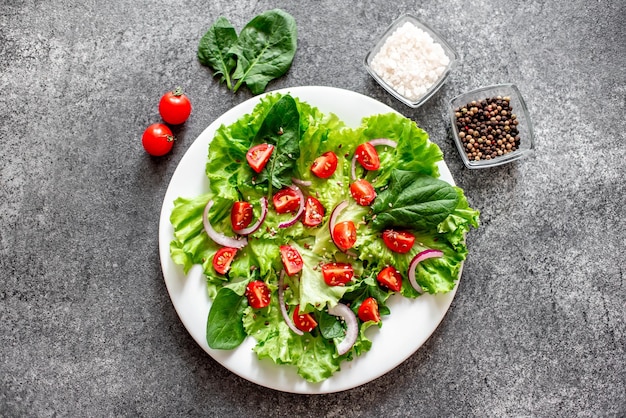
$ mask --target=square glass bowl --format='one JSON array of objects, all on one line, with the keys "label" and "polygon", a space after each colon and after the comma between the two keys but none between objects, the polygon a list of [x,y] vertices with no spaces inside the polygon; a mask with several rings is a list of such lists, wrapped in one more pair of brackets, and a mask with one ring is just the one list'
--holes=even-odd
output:
[{"label": "square glass bowl", "polygon": [[[366,55],[364,65],[371,76],[386,90],[397,99],[406,105],[412,108],[417,108],[423,104],[439,90],[446,80],[458,61],[458,56],[454,49],[433,29],[420,21],[412,15],[407,14],[400,17],[391,24],[377,41],[373,47]],[[435,43],[440,45],[448,58],[449,62],[445,69],[431,85],[429,85],[425,92],[417,98],[410,98],[398,92],[396,88],[383,79],[383,76],[377,73],[372,67],[372,62],[376,56],[384,46],[386,41],[401,27],[407,22],[427,33]]]},{"label": "square glass bowl", "polygon": [[[470,169],[487,168],[502,165],[531,155],[534,151],[534,137],[533,130],[527,107],[517,87],[512,84],[501,84],[480,88],[460,95],[450,100],[450,115],[452,135],[465,166]],[[457,126],[457,112],[464,108],[469,111],[473,107],[471,103],[499,97],[509,99],[509,105],[510,109],[507,113],[509,121],[516,120],[517,122],[512,129],[516,129],[519,136],[519,144],[510,143],[515,150],[509,150],[506,154],[499,144],[491,142],[497,150],[502,150],[503,154],[487,159],[484,154],[479,160],[474,160],[468,156],[466,144],[460,136],[464,135],[467,140],[470,127],[466,130]],[[484,136],[491,140],[488,135],[498,138],[497,132],[490,131],[484,132],[473,138],[477,147],[481,145],[476,142],[480,139],[485,142]],[[493,130],[501,125],[495,125],[490,115],[489,120]],[[501,129],[504,134],[508,133],[512,136],[511,132]],[[515,120],[510,114],[515,115]],[[466,131],[461,135],[461,131]],[[487,110],[481,108],[481,111]]]}]

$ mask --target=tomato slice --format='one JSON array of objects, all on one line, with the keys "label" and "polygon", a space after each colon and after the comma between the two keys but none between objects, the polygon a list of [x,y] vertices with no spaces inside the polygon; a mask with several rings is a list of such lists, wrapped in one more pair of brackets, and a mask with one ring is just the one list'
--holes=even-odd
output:
[{"label": "tomato slice", "polygon": [[414,235],[409,232],[403,231],[397,231],[389,229],[384,231],[382,236],[384,242],[389,249],[395,252],[402,253],[406,253],[410,251],[415,241]]},{"label": "tomato slice", "polygon": [[388,266],[379,272],[377,276],[377,280],[380,284],[389,289],[395,292],[400,292],[402,285],[402,277],[400,273],[392,266]]},{"label": "tomato slice", "polygon": [[249,149],[246,155],[246,158],[250,166],[255,172],[260,173],[263,169],[267,163],[274,149],[274,145],[264,143],[253,146]]},{"label": "tomato slice", "polygon": [[212,261],[212,265],[216,272],[220,274],[225,274],[227,273],[234,258],[237,252],[237,248],[225,247],[221,247],[215,254]]},{"label": "tomato slice", "polygon": [[363,301],[358,310],[358,317],[364,322],[370,321],[379,322],[380,320],[380,316],[378,307],[378,303],[376,299],[372,297],[368,297]]},{"label": "tomato slice", "polygon": [[335,171],[337,167],[338,161],[336,154],[332,151],[328,151],[315,159],[311,167],[311,171],[319,178],[327,178],[331,176]]},{"label": "tomato slice", "polygon": [[249,226],[253,219],[253,207],[251,203],[244,201],[236,201],[233,205],[231,209],[231,220],[232,228],[235,232],[239,232]]},{"label": "tomato slice", "polygon": [[325,283],[330,286],[342,286],[349,282],[354,277],[354,271],[352,265],[348,263],[333,262],[322,265],[322,272]]},{"label": "tomato slice", "polygon": [[304,217],[302,222],[305,226],[312,227],[316,226],[322,223],[325,211],[323,206],[316,197],[308,196],[305,202],[305,208]]},{"label": "tomato slice", "polygon": [[276,193],[273,197],[273,204],[275,209],[277,213],[281,214],[293,212],[297,212],[300,206],[300,199],[296,192],[292,189],[287,187],[282,189]]},{"label": "tomato slice", "polygon": [[367,142],[362,144],[361,144],[356,148],[355,153],[357,161],[367,170],[371,171],[380,169],[380,159],[378,154],[374,146],[371,143]]},{"label": "tomato slice", "polygon": [[266,283],[257,279],[256,281],[252,281],[247,285],[245,294],[248,300],[250,306],[254,309],[258,309],[263,308],[269,305],[270,301],[270,290]]},{"label": "tomato slice", "polygon": [[292,276],[296,274],[302,270],[303,266],[303,261],[300,254],[297,249],[283,244],[280,248],[281,258],[287,275]]},{"label": "tomato slice", "polygon": [[357,238],[356,227],[353,221],[349,220],[347,221],[343,221],[336,224],[332,232],[332,238],[335,244],[343,251],[345,251],[353,247],[356,242]]},{"label": "tomato slice", "polygon": [[351,194],[357,203],[362,206],[367,206],[371,204],[376,197],[376,193],[372,185],[367,180],[363,179],[359,179],[350,185],[350,190]]},{"label": "tomato slice", "polygon": [[299,305],[297,305],[294,311],[293,316],[294,325],[300,330],[304,332],[310,332],[318,325],[313,316],[309,313],[300,314],[299,309]]}]

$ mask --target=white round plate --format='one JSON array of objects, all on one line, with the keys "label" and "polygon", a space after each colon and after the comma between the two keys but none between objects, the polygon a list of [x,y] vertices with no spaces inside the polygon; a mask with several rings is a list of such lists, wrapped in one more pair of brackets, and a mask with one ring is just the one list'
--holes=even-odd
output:
[{"label": "white round plate", "polygon": [[[395,294],[388,302],[392,314],[384,318],[383,328],[371,327],[366,331],[373,343],[370,351],[352,361],[341,363],[341,370],[330,378],[320,383],[309,383],[296,374],[295,367],[275,364],[269,359],[259,360],[252,350],[255,342],[250,336],[235,350],[224,351],[209,348],[206,341],[206,324],[211,302],[207,295],[205,279],[200,267],[195,265],[186,276],[181,266],[174,264],[169,253],[169,245],[173,238],[173,229],[169,219],[176,197],[192,197],[208,192],[208,182],[205,173],[209,144],[219,126],[231,124],[243,115],[251,112],[262,96],[256,96],[226,112],[203,131],[185,153],[173,175],[165,195],[160,217],[159,234],[159,250],[164,278],[171,300],[182,322],[195,341],[215,360],[234,373],[250,381],[272,389],[293,393],[316,394],[338,392],[365,384],[395,368],[421,347],[441,322],[455,295],[456,287],[449,293],[437,295],[425,295],[413,300]],[[307,86],[277,90],[282,93],[288,93],[318,108],[323,112],[337,114],[350,128],[359,126],[363,117],[396,111],[391,108],[371,98],[354,92],[336,88],[315,86]],[[450,171],[442,160],[439,165],[442,180],[454,184]]]}]

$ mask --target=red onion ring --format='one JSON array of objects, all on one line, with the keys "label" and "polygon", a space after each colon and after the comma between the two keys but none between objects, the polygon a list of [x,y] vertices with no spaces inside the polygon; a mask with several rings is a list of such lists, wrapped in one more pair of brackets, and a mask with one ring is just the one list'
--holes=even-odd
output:
[{"label": "red onion ring", "polygon": [[290,329],[292,331],[298,335],[302,336],[304,333],[295,326],[287,311],[287,309],[284,300],[284,279],[285,271],[281,269],[278,285],[278,292],[279,304],[281,311],[282,316],[285,322]]},{"label": "red onion ring", "polygon": [[427,249],[417,254],[411,261],[409,265],[408,276],[410,282],[412,286],[418,293],[423,294],[424,291],[418,283],[417,283],[415,274],[417,265],[422,261],[431,258],[443,257],[443,252],[439,250],[431,249]]},{"label": "red onion ring", "polygon": [[304,211],[305,205],[305,199],[303,194],[300,188],[293,185],[287,186],[294,191],[298,195],[300,205],[298,210],[296,214],[293,218],[288,221],[283,222],[279,223],[279,228],[284,228],[289,227],[296,223]]},{"label": "red onion ring", "polygon": [[357,160],[356,153],[355,153],[352,158],[351,163],[351,176],[352,180],[356,180],[356,162]]},{"label": "red onion ring", "polygon": [[264,195],[260,200],[261,206],[261,213],[257,221],[252,225],[237,232],[241,235],[248,235],[253,233],[257,231],[266,218],[268,211],[268,203],[267,199]]},{"label": "red onion ring", "polygon": [[301,187],[310,187],[312,184],[312,182],[307,180],[304,180],[296,178],[292,178],[292,182],[297,185]]},{"label": "red onion ring", "polygon": [[397,148],[397,143],[394,141],[390,139],[386,138],[377,138],[379,139],[374,139],[369,141],[369,143],[373,146],[388,146],[393,148]]},{"label": "red onion ring", "polygon": [[340,356],[348,352],[353,346],[357,339],[358,333],[358,323],[355,315],[347,305],[340,303],[328,309],[328,313],[335,316],[342,317],[346,323],[347,329],[344,339],[336,345],[337,351]]},{"label": "red onion ring", "polygon": [[210,210],[214,203],[213,199],[209,201],[205,207],[202,218],[203,222],[204,229],[208,236],[216,243],[223,246],[235,248],[240,249],[247,245],[247,239],[238,239],[226,236],[214,230],[208,219],[208,214]]},{"label": "red onion ring", "polygon": [[335,244],[336,246],[337,244],[334,240],[333,235],[333,231],[335,227],[339,215],[348,205],[348,201],[345,200],[341,202],[336,206],[335,207],[331,213],[329,223],[329,229],[331,238]]}]

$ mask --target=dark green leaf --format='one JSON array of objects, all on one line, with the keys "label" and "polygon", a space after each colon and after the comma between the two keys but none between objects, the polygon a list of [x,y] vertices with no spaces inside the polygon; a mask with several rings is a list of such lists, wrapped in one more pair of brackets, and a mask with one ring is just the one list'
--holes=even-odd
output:
[{"label": "dark green leaf", "polygon": [[262,13],[249,22],[242,30],[236,43],[229,52],[237,56],[237,64],[233,78],[238,81],[233,90],[236,91],[241,84],[245,83],[255,95],[263,92],[268,82],[284,74],[289,68],[294,57],[297,46],[297,32],[296,23],[293,17],[279,8]]},{"label": "dark green leaf", "polygon": [[243,313],[246,306],[246,296],[240,296],[232,290],[228,288],[222,288],[218,292],[210,309],[207,322],[207,342],[210,347],[216,349],[234,349],[242,343],[246,336],[242,321]]},{"label": "dark green leaf", "polygon": [[373,226],[378,229],[396,227],[423,230],[435,227],[454,211],[459,200],[458,194],[454,187],[445,182],[426,175],[410,171],[395,170],[391,175],[389,188],[379,193],[372,207],[374,215]]},{"label": "dark green leaf", "polygon": [[300,116],[294,99],[290,96],[286,95],[273,105],[263,122],[254,140],[254,144],[264,143],[273,144],[275,148],[269,161],[265,168],[255,180],[259,183],[269,180],[272,186],[278,189],[291,184],[292,173],[300,153],[299,143],[300,139]]},{"label": "dark green leaf", "polygon": [[238,39],[236,31],[230,23],[225,17],[219,17],[202,38],[200,42],[197,55],[199,60],[203,65],[211,67],[214,71],[214,76],[221,76],[220,80],[226,82],[229,89],[232,89],[230,74],[236,63],[233,54],[229,52]]},{"label": "dark green leaf", "polygon": [[337,317],[329,314],[323,311],[319,311],[319,328],[321,333],[324,338],[331,340],[334,338],[342,338],[345,334],[345,330],[340,321]]}]

